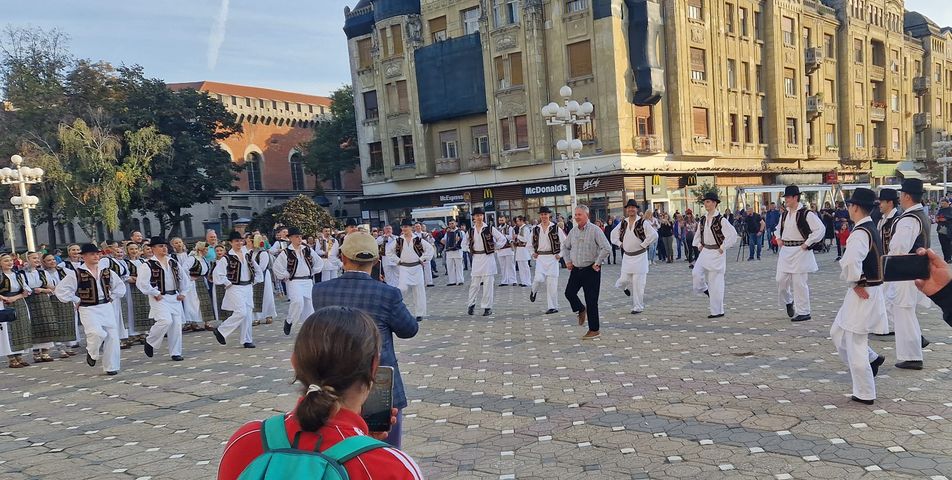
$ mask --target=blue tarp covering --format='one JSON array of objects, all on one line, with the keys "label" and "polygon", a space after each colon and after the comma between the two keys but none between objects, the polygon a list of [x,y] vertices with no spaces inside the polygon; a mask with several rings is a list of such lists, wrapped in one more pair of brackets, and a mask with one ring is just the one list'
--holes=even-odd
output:
[{"label": "blue tarp covering", "polygon": [[595,20],[611,16],[611,0],[592,0],[593,10],[593,14]]},{"label": "blue tarp covering", "polygon": [[344,29],[343,29],[348,39],[369,34],[372,32],[374,23],[374,15],[373,11],[367,11],[366,13],[354,16],[345,20]]},{"label": "blue tarp covering", "polygon": [[664,91],[663,67],[660,62],[655,45],[661,38],[661,14],[659,4],[643,0],[624,0],[629,13],[628,39],[630,67],[634,73],[634,91],[631,97],[631,102],[637,105],[653,105],[659,102]]},{"label": "blue tarp covering", "polygon": [[415,50],[415,62],[418,89],[420,98],[419,105],[421,120],[424,124],[481,113],[487,112],[485,83],[481,42],[478,32],[473,34],[434,43]]},{"label": "blue tarp covering", "polygon": [[420,0],[373,0],[374,19],[378,22],[385,19],[401,15],[420,14]]}]

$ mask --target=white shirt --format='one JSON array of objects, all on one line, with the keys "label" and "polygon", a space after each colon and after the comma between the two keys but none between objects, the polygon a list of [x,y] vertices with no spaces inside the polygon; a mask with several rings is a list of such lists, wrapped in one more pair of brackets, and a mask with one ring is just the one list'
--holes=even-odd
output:
[{"label": "white shirt", "polygon": [[[825,234],[825,227],[822,221],[815,212],[807,212],[806,219],[812,233],[805,240],[798,229],[796,220],[798,211],[807,208],[800,204],[798,209],[793,211],[787,209],[783,226],[783,233],[780,239],[783,241],[803,241],[806,245],[811,246],[822,241]],[[777,232],[779,236],[779,226]]]},{"label": "white shirt", "polygon": [[142,262],[137,266],[136,281],[136,287],[145,295],[152,297],[159,296],[165,294],[156,287],[151,284],[152,271],[149,262],[153,261],[158,262],[163,271],[165,287],[170,291],[175,289],[176,282],[175,275],[178,275],[178,294],[183,295],[187,293],[191,288],[192,282],[188,281],[189,278],[187,270],[179,262],[178,267],[179,272],[174,272],[169,257],[165,257],[162,261],[153,255],[147,262]]},{"label": "white shirt", "polygon": [[[293,277],[297,280],[304,279],[310,280],[312,276],[322,271],[324,266],[324,260],[317,253],[312,250],[312,264],[309,269],[304,254],[304,249],[309,247],[302,243],[296,248],[290,244],[283,250],[284,254],[279,254],[275,260],[273,269],[276,277],[281,280],[286,280]],[[290,255],[294,255],[297,260],[295,272],[288,272],[287,266]]]},{"label": "white shirt", "polygon": [[[890,240],[888,254],[892,255],[909,253],[921,232],[921,227],[917,218],[911,218],[907,217],[898,219],[893,225],[894,232]],[[922,210],[921,204],[917,204],[904,211],[904,214],[918,210]]]},{"label": "white shirt", "polygon": [[[59,300],[64,303],[73,303],[78,305],[82,301],[76,294],[76,290],[78,286],[78,282],[75,271],[67,269],[67,275],[56,287],[54,293]],[[111,288],[110,293],[111,300],[117,300],[123,296],[126,292],[126,287],[124,282],[117,278],[113,278],[110,283]],[[104,300],[101,276],[102,272],[106,270],[100,267],[94,276],[97,283],[98,299],[100,301]],[[77,268],[77,270],[85,270],[92,273],[84,263]]]},{"label": "white shirt", "polygon": [[231,249],[226,255],[217,261],[213,273],[214,283],[228,287],[233,284],[227,279],[228,254],[238,258],[240,262],[239,267],[239,282],[243,283],[252,282],[256,275],[252,270],[254,266],[248,264],[246,260],[245,251],[236,252]]},{"label": "white shirt", "polygon": [[396,249],[397,241],[394,241],[392,245],[387,247],[387,254],[393,262],[411,264],[419,262],[426,262],[430,261],[435,253],[433,246],[427,241],[421,239],[421,245],[423,248],[423,256],[417,255],[414,247],[415,235],[411,235],[410,239],[403,237],[403,244],[400,256],[396,256]]}]

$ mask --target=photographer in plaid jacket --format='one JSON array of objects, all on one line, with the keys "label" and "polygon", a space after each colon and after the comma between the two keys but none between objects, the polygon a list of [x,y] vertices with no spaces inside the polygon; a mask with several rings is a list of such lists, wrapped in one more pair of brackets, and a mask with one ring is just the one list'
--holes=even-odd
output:
[{"label": "photographer in plaid jacket", "polygon": [[344,274],[337,278],[315,284],[312,291],[312,300],[315,311],[328,306],[340,306],[361,309],[373,318],[381,334],[380,365],[394,367],[393,406],[398,409],[397,422],[392,428],[386,441],[395,447],[400,449],[402,411],[408,404],[394,349],[393,335],[404,339],[414,337],[418,331],[418,323],[405,306],[400,290],[372,277],[370,273],[379,258],[378,246],[373,237],[365,232],[355,232],[347,235],[340,249],[342,255]]}]

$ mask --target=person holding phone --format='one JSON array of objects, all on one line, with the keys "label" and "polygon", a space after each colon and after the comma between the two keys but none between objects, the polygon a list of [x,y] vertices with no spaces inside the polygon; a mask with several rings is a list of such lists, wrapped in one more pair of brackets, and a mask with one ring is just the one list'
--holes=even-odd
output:
[{"label": "person holding phone", "polygon": [[921,256],[926,256],[928,260],[928,278],[915,280],[915,284],[918,289],[932,300],[942,310],[943,316],[943,320],[950,326],[952,326],[952,269],[947,265],[942,257],[933,250],[924,248],[919,248],[916,253]]},{"label": "person holding phone", "polygon": [[[291,357],[296,382],[301,383],[301,396],[294,410],[284,416],[284,431],[295,450],[324,452],[348,438],[367,434],[370,430],[361,413],[374,388],[374,380],[380,365],[381,336],[371,317],[361,310],[343,307],[327,307],[319,310],[306,319],[297,335]],[[396,448],[381,445],[342,463],[351,480],[369,480],[377,478],[416,480],[423,478],[422,472],[410,456]],[[252,421],[239,428],[228,441],[221,460],[217,479],[222,480],[236,480],[253,460],[264,452],[262,437],[263,421]],[[386,438],[385,431],[370,435],[378,439]]]}]

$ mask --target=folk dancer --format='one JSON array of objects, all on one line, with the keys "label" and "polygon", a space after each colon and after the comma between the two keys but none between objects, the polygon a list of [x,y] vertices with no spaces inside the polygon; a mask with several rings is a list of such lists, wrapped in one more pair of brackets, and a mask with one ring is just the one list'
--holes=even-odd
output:
[{"label": "folk dancer", "polygon": [[776,277],[780,301],[786,308],[786,312],[793,322],[807,321],[811,319],[811,309],[808,279],[808,274],[816,272],[818,267],[812,247],[822,244],[826,230],[823,222],[816,213],[810,210],[800,202],[801,193],[797,185],[788,185],[784,192],[785,207],[781,215],[777,236],[777,241],[780,248]]},{"label": "folk dancer", "polygon": [[148,334],[144,344],[144,353],[151,358],[155,348],[160,348],[164,338],[167,334],[169,355],[173,361],[182,361],[182,326],[185,316],[183,303],[189,290],[193,288],[188,272],[174,257],[168,255],[168,242],[162,237],[155,236],[150,239],[153,256],[144,263],[137,266],[136,285],[140,292],[149,297],[150,309],[149,315],[155,322]]},{"label": "folk dancer", "polygon": [[243,248],[244,240],[239,232],[233,231],[228,235],[231,248],[216,264],[213,273],[215,284],[220,288],[224,289],[224,294],[220,304],[220,309],[230,311],[231,315],[220,324],[213,332],[219,344],[225,345],[227,337],[235,330],[240,328],[241,341],[244,348],[255,348],[252,336],[253,302],[253,284],[263,280],[263,274],[259,272],[250,252]]},{"label": "folk dancer", "polygon": [[[182,324],[182,331],[184,332],[205,330],[198,306],[195,283],[190,272],[189,280],[192,284],[183,303],[184,316]],[[186,243],[179,237],[171,237],[168,242],[170,248],[169,255],[177,261],[186,271],[190,271],[195,264],[194,258],[188,252]]]},{"label": "folk dancer", "polygon": [[[281,251],[287,248],[289,244],[288,235],[288,228],[282,226],[277,229],[275,233],[275,237],[269,249],[269,253],[276,258]],[[287,286],[283,281],[277,285],[280,287],[280,294],[287,296]]]},{"label": "folk dancer", "polygon": [[287,318],[283,325],[284,335],[290,335],[292,327],[295,323],[301,323],[313,313],[312,297],[313,277],[323,270],[323,259],[313,250],[304,243],[300,229],[296,227],[289,227],[287,233],[290,244],[278,254],[274,262],[274,273],[276,277],[287,285],[288,295],[290,302]]},{"label": "folk dancer", "polygon": [[8,253],[2,253],[0,257],[0,300],[3,304],[3,310],[12,309],[16,313],[13,322],[0,323],[0,355],[7,355],[10,368],[21,368],[31,365],[21,357],[25,354],[30,353],[33,347],[33,335],[29,309],[25,299],[29,297],[32,292],[22,276],[18,275],[14,269],[14,256]]},{"label": "folk dancer", "polygon": [[465,280],[463,265],[463,246],[466,241],[465,233],[457,227],[457,222],[451,219],[448,223],[447,230],[440,241],[444,248],[444,258],[446,262],[446,267],[448,275],[448,282],[447,286],[462,286]]},{"label": "folk dancer", "polygon": [[[574,209],[575,226],[568,234],[562,247],[567,268],[570,272],[566,288],[565,295],[571,306],[573,311],[577,313],[580,327],[588,322],[588,331],[581,339],[586,340],[594,339],[600,336],[600,327],[598,309],[601,279],[601,265],[611,252],[610,243],[602,230],[590,222],[588,206],[580,205]],[[581,302],[577,294],[580,289],[584,292],[585,304]]]},{"label": "folk dancer", "polygon": [[41,273],[51,291],[50,298],[58,323],[57,336],[54,341],[61,353],[59,358],[66,358],[77,355],[73,349],[76,340],[77,314],[76,310],[72,304],[59,301],[53,293],[55,287],[66,275],[66,271],[57,265],[56,257],[51,253],[45,253],[42,258],[43,269]]},{"label": "folk dancer", "polygon": [[[118,247],[118,243],[111,241],[101,243],[100,248],[102,253],[101,262],[103,268],[108,268],[114,272],[120,281],[124,282],[129,278],[130,273],[125,262],[117,255]],[[117,330],[120,340],[120,349],[127,349],[131,348],[130,335],[124,317],[125,306],[121,297],[119,300],[113,303],[113,307],[116,311],[117,326]],[[131,290],[127,289],[126,293]]]},{"label": "folk dancer", "polygon": [[515,254],[513,246],[514,230],[507,222],[505,217],[500,217],[496,228],[502,233],[506,240],[502,246],[496,250],[496,256],[499,263],[499,268],[501,271],[501,282],[499,286],[515,286],[517,282],[515,263]]},{"label": "folk dancer", "polygon": [[340,244],[331,234],[330,228],[324,228],[322,235],[318,240],[318,249],[323,260],[323,271],[321,272],[320,281],[325,281],[337,278],[341,266],[341,262],[339,258],[339,250]]},{"label": "folk dancer", "polygon": [[658,233],[649,222],[645,222],[638,212],[640,207],[635,199],[629,199],[625,206],[625,218],[610,233],[612,243],[621,248],[623,258],[619,280],[616,283],[616,287],[624,290],[625,294],[632,297],[632,305],[631,314],[639,314],[645,309],[644,302],[644,294],[649,264],[646,253],[649,246],[653,244],[658,238]]},{"label": "folk dancer", "polygon": [[473,228],[468,240],[467,250],[472,255],[472,264],[470,285],[468,299],[468,314],[473,316],[478,296],[482,287],[481,307],[485,316],[491,316],[494,299],[494,284],[497,267],[494,254],[495,250],[507,243],[507,239],[496,228],[484,223],[484,210],[480,207],[475,207],[472,212]]},{"label": "folk dancer", "polygon": [[548,310],[547,308],[546,314],[553,314],[558,312],[558,286],[560,269],[561,247],[565,240],[565,233],[551,222],[551,210],[543,205],[538,212],[540,219],[539,224],[532,228],[529,244],[531,255],[535,262],[535,271],[530,293],[530,301],[534,303],[540,290],[545,285]]},{"label": "folk dancer", "polygon": [[212,321],[218,321],[218,313],[216,309],[214,294],[211,287],[212,283],[210,279],[213,266],[207,261],[208,245],[205,241],[200,241],[195,244],[193,251],[190,256],[195,259],[188,270],[195,287],[186,295],[186,314],[188,311],[190,298],[197,300],[199,316],[203,323],[201,329],[212,332],[215,328],[210,325]]},{"label": "folk dancer", "polygon": [[30,252],[27,256],[27,263],[25,268],[19,272],[23,283],[32,292],[25,299],[30,312],[31,328],[34,353],[33,354],[34,361],[41,362],[50,362],[55,361],[49,353],[55,346],[54,342],[58,336],[59,320],[50,299],[52,289],[42,272],[42,266],[40,254],[36,252]]},{"label": "folk dancer", "polygon": [[[882,252],[888,255],[890,247],[890,240],[894,224],[899,217],[900,213],[898,209],[899,199],[897,190],[890,188],[882,188],[879,193],[879,209],[881,217],[877,225],[882,240],[883,246]],[[891,336],[895,335],[894,321],[892,317],[893,313],[893,303],[896,295],[895,282],[890,282],[883,285],[883,290],[886,307],[886,313],[888,325],[887,333],[881,334],[873,334],[877,336]]]},{"label": "folk dancer", "polygon": [[[889,302],[895,327],[895,336],[897,363],[896,368],[918,370],[923,369],[923,354],[921,350],[930,343],[922,336],[916,310],[917,305],[927,306],[932,303],[916,287],[913,281],[893,282],[892,289],[892,297]],[[905,179],[899,191],[899,202],[903,212],[893,224],[889,240],[888,255],[898,255],[914,253],[920,248],[930,248],[931,232],[931,219],[924,211],[921,202],[924,191],[923,182],[919,179]]]},{"label": "folk dancer", "polygon": [[706,213],[699,220],[699,232],[694,238],[694,245],[700,252],[692,272],[694,289],[697,294],[706,294],[709,298],[710,318],[719,318],[724,316],[724,306],[726,259],[725,252],[734,246],[738,239],[737,232],[729,220],[718,212],[719,198],[715,192],[708,192],[703,199],[703,203]]},{"label": "folk dancer", "polygon": [[399,287],[408,310],[412,313],[418,322],[427,316],[425,284],[426,277],[424,268],[434,256],[436,249],[421,235],[415,235],[413,231],[413,224],[408,218],[401,223],[401,234],[387,251],[387,255],[392,261],[396,261],[400,272],[399,277]]},{"label": "folk dancer", "polygon": [[67,248],[67,256],[58,266],[72,270],[73,270],[83,264],[83,260],[80,253],[81,252],[81,248],[79,244],[70,244]]},{"label": "folk dancer", "polygon": [[255,319],[253,325],[262,323],[267,324],[273,323],[273,318],[277,315],[275,303],[274,280],[272,272],[273,259],[268,251],[264,249],[264,237],[257,235],[253,238],[254,246],[252,250],[254,253],[253,258],[257,266],[259,271],[263,273],[263,282],[254,285],[254,299],[255,303],[254,308]]},{"label": "folk dancer", "polygon": [[[435,240],[430,232],[426,230],[424,224],[420,222],[416,222],[413,226],[413,235],[421,238],[432,246],[435,253]],[[434,287],[434,278],[438,277],[439,275],[433,271],[432,259],[423,264],[424,270],[424,278],[426,287]]]},{"label": "folk dancer", "polygon": [[124,260],[130,275],[126,280],[129,291],[126,296],[127,326],[132,344],[139,343],[145,344],[145,335],[151,328],[153,322],[149,315],[150,307],[148,297],[141,292],[135,287],[137,280],[138,266],[145,263],[146,259],[142,257],[140,244],[132,242],[126,245],[126,256]]},{"label": "folk dancer", "polygon": [[528,246],[532,233],[532,229],[526,222],[525,217],[520,215],[515,218],[516,225],[513,236],[513,243],[515,251],[515,260],[517,267],[518,285],[521,287],[529,287],[531,283],[532,273],[529,263],[531,259],[531,252]]},{"label": "folk dancer", "polygon": [[127,285],[109,269],[101,267],[101,257],[99,249],[94,244],[85,244],[80,247],[80,254],[83,259],[83,264],[73,270],[67,270],[67,274],[56,287],[54,293],[61,302],[71,302],[77,306],[80,320],[87,340],[87,352],[86,363],[93,368],[101,359],[104,371],[109,375],[116,375],[120,367],[120,341],[118,337],[117,324],[114,307],[110,304],[119,300],[125,293]]},{"label": "folk dancer", "polygon": [[385,254],[396,240],[396,236],[394,235],[392,226],[386,224],[383,234],[378,237],[377,241],[380,253],[380,264],[382,269],[384,280],[387,284],[395,288],[399,288],[399,271],[395,262]]},{"label": "folk dancer", "polygon": [[887,327],[886,322],[884,296],[882,288],[882,272],[881,241],[878,230],[868,214],[875,208],[875,192],[865,188],[857,188],[846,202],[851,220],[855,222],[854,229],[848,238],[846,248],[840,261],[841,273],[840,278],[850,284],[844,300],[833,323],[830,334],[841,360],[849,367],[852,383],[852,400],[867,405],[872,405],[876,397],[874,377],[885,360],[868,346],[868,333],[884,333]]}]

